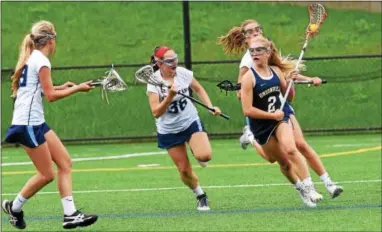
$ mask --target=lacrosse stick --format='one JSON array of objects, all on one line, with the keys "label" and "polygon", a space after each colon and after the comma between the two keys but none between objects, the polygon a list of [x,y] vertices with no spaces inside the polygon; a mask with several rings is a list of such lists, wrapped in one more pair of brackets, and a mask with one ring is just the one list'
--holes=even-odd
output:
[{"label": "lacrosse stick", "polygon": [[[321,4],[314,3],[308,7],[309,11],[310,20],[308,25],[306,29],[306,33],[305,42],[302,49],[299,57],[296,63],[295,71],[299,71],[298,70],[299,65],[302,60],[304,53],[306,50],[308,43],[309,40],[313,37],[318,34],[320,28],[327,16],[325,9]],[[286,92],[284,96],[281,100],[281,109],[280,107],[281,111],[286,103],[287,97],[294,82],[290,81],[287,88]]]},{"label": "lacrosse stick", "polygon": [[[224,80],[217,84],[218,85],[216,86],[222,90],[226,91],[226,95],[228,91],[236,91],[241,89],[241,83],[234,84],[230,81],[228,80]],[[294,84],[313,84],[313,81],[311,80],[296,80],[295,79]],[[321,84],[326,84],[327,82],[327,80],[323,78]]]},{"label": "lacrosse stick", "polygon": [[[146,65],[138,70],[135,74],[136,79],[140,82],[143,83],[149,84],[163,88],[163,87],[168,88],[170,88],[170,85],[163,80],[158,78],[154,76],[154,71],[152,66],[150,65]],[[208,106],[198,100],[183,93],[179,92],[176,94],[178,94],[186,98],[187,98],[193,102],[198,104],[207,109],[215,113],[215,109]],[[228,120],[230,118],[229,116],[222,113],[221,112],[220,116]]]},{"label": "lacrosse stick", "polygon": [[118,92],[123,91],[127,89],[127,85],[116,71],[113,64],[111,69],[104,74],[106,75],[96,80],[92,80],[94,81],[89,84],[91,86],[101,86],[101,99],[105,101],[109,104],[108,95],[107,97],[107,92]]}]

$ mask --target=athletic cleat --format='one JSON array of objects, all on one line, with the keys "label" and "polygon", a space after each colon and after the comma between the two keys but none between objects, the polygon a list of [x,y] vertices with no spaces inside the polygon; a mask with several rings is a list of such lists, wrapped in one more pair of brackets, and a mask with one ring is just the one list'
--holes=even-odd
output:
[{"label": "athletic cleat", "polygon": [[5,213],[9,215],[9,220],[10,224],[16,228],[20,229],[24,229],[26,228],[26,224],[24,220],[24,215],[23,211],[19,212],[14,212],[12,211],[12,207],[13,201],[5,200],[2,203],[2,208]]},{"label": "athletic cleat", "polygon": [[342,187],[335,184],[331,182],[332,183],[326,184],[325,185],[325,186],[331,197],[333,199],[337,197],[343,192],[343,188]]},{"label": "athletic cleat", "polygon": [[250,130],[248,125],[243,128],[243,133],[240,138],[239,141],[243,150],[246,150],[249,144],[251,144],[249,137],[254,135],[252,133]]},{"label": "athletic cleat", "polygon": [[64,215],[64,219],[63,226],[64,229],[73,229],[77,227],[85,227],[91,225],[97,221],[98,217],[97,215],[93,215],[89,214],[89,215],[83,213],[78,210],[73,214],[68,216],[69,215]]},{"label": "athletic cleat", "polygon": [[199,196],[197,196],[197,210],[202,211],[206,211],[210,210],[208,198],[205,192],[204,194],[203,194]]},{"label": "athletic cleat", "polygon": [[311,193],[310,195],[311,191],[307,188],[306,187],[302,188],[296,188],[296,190],[298,193],[300,197],[304,204],[308,206],[309,207],[313,208],[316,207],[316,203],[311,200],[311,195],[310,197]]},{"label": "athletic cleat", "polygon": [[305,187],[310,191],[310,197],[312,201],[312,202],[317,203],[322,200],[323,200],[323,196],[319,193],[316,190],[313,184],[309,185]]}]

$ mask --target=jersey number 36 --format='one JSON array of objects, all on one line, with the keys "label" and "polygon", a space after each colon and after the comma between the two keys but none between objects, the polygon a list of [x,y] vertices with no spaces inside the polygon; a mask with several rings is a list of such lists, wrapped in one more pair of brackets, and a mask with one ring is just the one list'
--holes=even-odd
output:
[{"label": "jersey number 36", "polygon": [[185,98],[180,99],[179,101],[175,101],[170,104],[168,108],[168,112],[171,113],[176,114],[182,111],[186,108],[187,104],[187,99]]}]

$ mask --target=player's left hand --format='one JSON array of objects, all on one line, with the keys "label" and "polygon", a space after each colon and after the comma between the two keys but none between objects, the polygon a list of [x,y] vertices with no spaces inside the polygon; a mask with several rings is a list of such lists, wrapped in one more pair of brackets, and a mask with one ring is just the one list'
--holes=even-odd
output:
[{"label": "player's left hand", "polygon": [[286,77],[286,80],[296,80],[299,74],[299,72],[297,71],[292,71],[288,73]]},{"label": "player's left hand", "polygon": [[314,86],[318,86],[321,85],[322,81],[321,78],[317,77],[313,77],[312,79],[313,83]]},{"label": "player's left hand", "polygon": [[213,115],[215,115],[216,116],[221,114],[221,112],[220,108],[219,108],[215,106],[213,107],[212,107],[215,111],[216,112],[210,111]]}]

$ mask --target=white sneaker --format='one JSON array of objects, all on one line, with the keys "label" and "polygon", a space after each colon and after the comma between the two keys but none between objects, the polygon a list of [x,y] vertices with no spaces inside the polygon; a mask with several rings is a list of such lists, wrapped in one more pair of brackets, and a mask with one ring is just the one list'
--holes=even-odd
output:
[{"label": "white sneaker", "polygon": [[306,186],[308,190],[309,192],[310,190],[310,197],[312,201],[312,202],[317,203],[322,200],[323,200],[323,196],[319,193],[316,190],[313,184]]},{"label": "white sneaker", "polygon": [[246,150],[248,145],[251,144],[249,137],[254,135],[252,133],[250,130],[248,125],[243,128],[243,133],[240,138],[239,141],[243,150]]},{"label": "white sneaker", "polygon": [[300,197],[304,204],[308,206],[309,207],[313,208],[316,207],[316,203],[311,200],[311,193],[310,195],[311,191],[308,188],[304,187],[302,188],[296,188],[296,190],[298,193]]},{"label": "white sneaker", "polygon": [[327,184],[325,184],[325,186],[331,197],[333,199],[337,197],[343,192],[343,188],[342,187],[337,185],[332,182],[331,182]]}]

